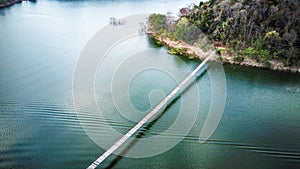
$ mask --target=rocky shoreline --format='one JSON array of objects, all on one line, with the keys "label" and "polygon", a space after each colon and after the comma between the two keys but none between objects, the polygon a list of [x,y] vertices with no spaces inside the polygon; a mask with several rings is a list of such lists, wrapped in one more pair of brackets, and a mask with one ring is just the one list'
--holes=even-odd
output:
[{"label": "rocky shoreline", "polygon": [[[252,59],[246,58],[242,61],[239,62],[234,60],[234,57],[228,52],[222,48],[221,53],[219,56],[214,57],[210,60],[215,61],[220,60],[223,64],[227,64],[240,65],[253,67],[262,68],[278,71],[293,73],[299,73],[300,75],[300,67],[298,66],[286,66],[282,61],[276,60],[268,60],[268,64],[264,63],[257,62],[257,61]],[[167,36],[159,35],[156,33],[152,31],[147,31],[146,33],[151,37],[161,44],[166,46],[172,49],[168,52],[171,54],[178,54],[183,55],[189,58],[190,59],[197,59],[204,60],[205,58],[208,54],[208,52],[212,52],[213,51],[204,52],[197,46],[190,45],[184,42],[179,40],[175,40]],[[218,47],[215,48],[218,49]]]},{"label": "rocky shoreline", "polygon": [[9,0],[9,1],[1,3],[0,4],[0,9],[11,6],[17,3],[20,3],[25,0]]}]

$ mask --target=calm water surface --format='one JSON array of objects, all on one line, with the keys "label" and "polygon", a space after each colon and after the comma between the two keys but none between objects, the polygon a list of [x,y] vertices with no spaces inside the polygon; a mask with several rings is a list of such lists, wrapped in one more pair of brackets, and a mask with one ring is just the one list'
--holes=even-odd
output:
[{"label": "calm water surface", "polygon": [[[39,1],[35,3],[25,2],[0,11],[0,152],[0,168],[6,169],[11,168],[41,168],[48,169],[85,168],[105,151],[91,141],[81,127],[77,118],[72,99],[72,83],[73,71],[80,52],[89,39],[100,29],[107,24],[110,16],[123,17],[140,13],[160,12],[165,13],[169,11],[177,12],[178,8],[184,6],[189,1],[164,1],[160,0],[150,1],[67,1]],[[300,168],[300,75],[274,72],[266,70],[227,65],[225,68],[227,84],[227,97],[225,109],[221,122],[212,137],[204,144],[198,144],[198,136],[209,108],[210,98],[210,83],[208,75],[204,72],[196,82],[200,91],[199,114],[192,130],[185,139],[172,149],[158,156],[143,159],[121,158],[110,156],[101,167],[106,168],[217,168]],[[176,84],[173,79],[158,71],[149,71],[138,75],[129,91],[132,104],[138,109],[142,111],[149,109],[150,103],[147,99],[151,90],[158,88],[167,93]],[[99,86],[96,90],[99,105],[107,112],[107,117],[117,131],[126,132],[134,123],[113,117],[117,114],[108,98],[109,93],[101,89],[105,84],[99,74],[95,84]],[[196,61],[188,61],[183,58],[168,55],[165,48],[156,48],[147,37],[141,36],[133,39],[134,43],[156,51],[155,59],[158,63],[162,57],[169,57],[171,64],[165,65],[176,69],[180,69],[182,58],[192,70],[200,63]],[[180,105],[179,98],[152,127],[148,129],[145,137],[151,137],[167,129],[173,123]],[[107,60],[106,67],[114,66],[119,63]],[[117,52],[112,54],[115,60],[124,57]],[[173,133],[174,137],[179,137],[181,132]],[[149,60],[153,61],[153,56],[149,54]],[[130,40],[123,45],[133,44]],[[96,120],[87,118],[92,122]]]}]

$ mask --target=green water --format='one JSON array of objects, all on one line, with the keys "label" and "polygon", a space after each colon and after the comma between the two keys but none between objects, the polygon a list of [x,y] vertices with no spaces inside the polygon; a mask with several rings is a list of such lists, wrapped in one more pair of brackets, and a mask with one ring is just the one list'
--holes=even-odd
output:
[{"label": "green water", "polygon": [[[0,168],[47,168],[52,169],[85,168],[105,151],[96,145],[85,133],[79,123],[74,107],[72,96],[72,81],[74,68],[81,51],[89,39],[99,30],[107,24],[110,16],[121,17],[142,13],[157,12],[165,13],[169,11],[177,12],[178,8],[185,5],[188,1],[114,1],[39,1],[35,3],[25,2],[0,10],[0,153]],[[180,143],[170,150],[157,156],[141,159],[111,156],[99,168],[147,168],[151,169],[162,168],[223,168],[300,168],[300,75],[283,73],[266,70],[228,65],[224,65],[227,84],[227,96],[225,108],[220,124],[214,134],[203,144],[199,144],[198,139],[205,118],[208,111],[211,98],[209,75],[204,71],[197,81],[197,86],[200,92],[199,112],[196,122],[191,131]],[[177,83],[169,76],[159,71],[145,71],[138,75],[128,90],[132,104],[137,110],[144,111],[149,110],[151,103],[158,100],[147,99],[151,90],[159,88],[167,94]],[[105,74],[100,73],[96,76],[96,97],[101,109],[105,110],[106,119],[117,131],[124,133],[130,129],[134,123],[119,116],[109,98],[110,92],[104,89],[108,82],[101,80]],[[163,58],[170,58],[167,66],[175,70],[181,70],[183,65],[182,60],[192,69],[200,63],[175,56],[168,55],[165,48],[158,48],[151,44],[148,38],[143,35],[132,40],[137,44],[155,51],[155,55],[149,55],[146,61],[158,62]],[[170,106],[159,120],[146,130],[143,137],[152,137],[166,130],[173,122],[177,115],[181,100],[180,98]],[[116,65],[123,56],[114,51],[112,59],[105,62],[108,68]],[[103,123],[89,117],[88,107],[85,111],[87,115],[86,120],[96,125]],[[171,133],[174,138],[181,137],[181,132]],[[131,41],[124,41],[124,45],[131,45]]]}]

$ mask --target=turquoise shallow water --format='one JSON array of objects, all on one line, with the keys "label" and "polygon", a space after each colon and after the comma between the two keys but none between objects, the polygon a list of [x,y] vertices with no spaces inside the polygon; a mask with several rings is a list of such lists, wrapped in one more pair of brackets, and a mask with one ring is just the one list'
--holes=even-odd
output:
[{"label": "turquoise shallow water", "polygon": [[[24,2],[0,11],[0,124],[0,169],[15,168],[85,168],[105,151],[92,142],[81,127],[76,114],[72,98],[72,85],[73,71],[80,52],[89,39],[100,29],[107,24],[111,16],[119,17],[148,12],[158,12],[165,13],[169,11],[176,12],[179,7],[183,6],[188,2],[181,1],[40,1],[36,3]],[[198,144],[198,137],[209,107],[211,91],[208,74],[204,72],[197,81],[197,85],[200,92],[199,113],[192,130],[180,143],[170,150],[160,155],[154,157],[139,159],[111,156],[104,162],[102,168],[253,168],[300,168],[300,75],[275,72],[267,70],[228,65],[224,65],[227,83],[227,97],[224,113],[217,129],[210,139],[203,144]],[[147,100],[150,90],[158,88],[166,93],[172,89],[176,83],[170,76],[159,71],[149,70],[139,74],[129,87],[130,99],[134,107],[142,111],[148,110],[150,106],[159,100]],[[110,93],[103,89],[109,83],[100,79],[107,75],[101,72],[95,78],[97,102],[101,109],[106,111],[106,119],[118,132],[125,133],[134,123],[121,117],[115,109],[109,97]],[[200,63],[196,61],[189,61],[179,57],[168,55],[165,48],[157,48],[151,44],[147,37],[141,36],[133,39],[135,43],[158,52],[153,56],[149,54],[149,60],[153,61],[153,57],[158,62],[163,58],[170,58],[170,64],[165,65],[179,71],[183,65],[180,60],[184,60],[192,70]],[[180,98],[167,109],[162,117],[152,126],[145,128],[143,137],[152,137],[166,130],[173,122],[177,115],[181,100]],[[96,125],[102,125],[102,121],[89,117],[89,107],[82,111],[87,114],[86,121]],[[119,63],[106,59],[106,67],[114,66]],[[111,53],[115,60],[124,57],[116,51]],[[174,138],[181,137],[181,131],[169,134]],[[133,44],[129,39],[124,45]],[[158,91],[158,98],[163,96]]]}]

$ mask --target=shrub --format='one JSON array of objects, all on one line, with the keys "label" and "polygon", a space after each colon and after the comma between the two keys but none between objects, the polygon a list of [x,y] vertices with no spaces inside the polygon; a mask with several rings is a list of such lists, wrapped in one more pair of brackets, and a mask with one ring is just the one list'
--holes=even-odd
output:
[{"label": "shrub", "polygon": [[183,56],[186,55],[186,49],[174,48],[172,48],[168,50],[168,53],[174,55],[179,55]]},{"label": "shrub", "polygon": [[262,61],[267,60],[271,58],[271,56],[269,52],[270,51],[264,50],[259,50],[258,53],[258,61]]},{"label": "shrub", "polygon": [[248,55],[246,56],[252,59],[256,54],[256,50],[254,48],[250,47],[249,47],[245,50],[245,54]]},{"label": "shrub", "polygon": [[233,57],[233,60],[236,62],[240,62],[244,61],[244,57],[237,55]]}]

